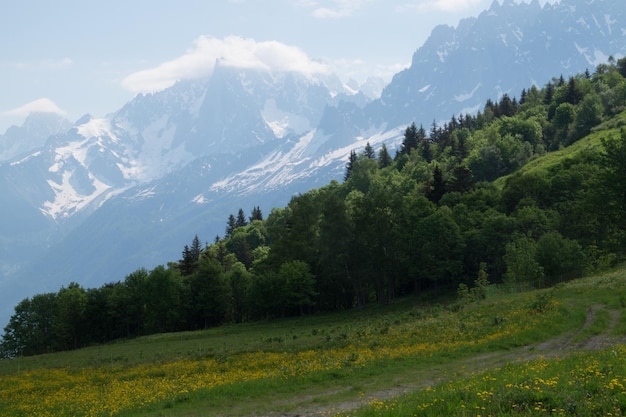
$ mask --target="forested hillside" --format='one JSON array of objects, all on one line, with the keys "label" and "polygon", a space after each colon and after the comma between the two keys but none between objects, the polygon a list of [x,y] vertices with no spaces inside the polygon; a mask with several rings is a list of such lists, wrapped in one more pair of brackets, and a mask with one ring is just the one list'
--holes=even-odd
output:
[{"label": "forested hillside", "polygon": [[197,237],[182,252],[182,259],[151,270],[139,269],[122,280],[89,290],[73,283],[55,293],[37,294],[18,304],[2,338],[2,355],[8,357],[77,348],[95,343],[160,332],[199,329],[226,323],[354,308],[373,302],[387,303],[400,296],[428,291],[456,294],[486,280],[516,288],[544,287],[610,266],[624,257],[626,246],[626,58],[600,65],[592,75],[588,72],[568,79],[554,78],[541,89],[534,86],[522,91],[519,98],[505,95],[496,101],[488,101],[479,114],[453,116],[447,123],[414,124],[406,128],[402,147],[397,150],[366,148],[362,154],[353,153],[346,167],[345,180],[293,197],[287,207],[274,209],[265,218],[257,206],[248,218],[242,209],[228,218],[225,235],[205,245]]}]

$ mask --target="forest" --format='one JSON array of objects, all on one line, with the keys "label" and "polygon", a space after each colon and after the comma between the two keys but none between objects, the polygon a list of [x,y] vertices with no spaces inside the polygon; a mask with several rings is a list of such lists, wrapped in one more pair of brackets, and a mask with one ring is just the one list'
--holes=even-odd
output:
[{"label": "forest", "polygon": [[255,206],[248,217],[242,209],[227,218],[224,236],[203,245],[197,235],[182,251],[181,258],[149,270],[143,268],[98,288],[85,288],[73,282],[55,292],[34,295],[17,304],[0,343],[0,358],[75,349],[96,344],[157,333],[202,329],[225,324],[359,308],[370,303],[389,303],[400,296],[430,294],[457,296],[487,282],[503,285],[513,291],[546,287],[610,267],[623,260],[626,253],[626,58],[611,60],[571,78],[555,77],[542,88],[532,86],[523,90],[518,98],[504,94],[498,101],[489,100],[477,115],[459,115],[442,124],[435,122],[426,127],[414,123],[406,128],[401,146],[393,155],[385,145],[376,150],[368,143],[362,152],[353,151],[346,166],[344,179],[293,197],[285,208],[275,208],[266,216]]}]

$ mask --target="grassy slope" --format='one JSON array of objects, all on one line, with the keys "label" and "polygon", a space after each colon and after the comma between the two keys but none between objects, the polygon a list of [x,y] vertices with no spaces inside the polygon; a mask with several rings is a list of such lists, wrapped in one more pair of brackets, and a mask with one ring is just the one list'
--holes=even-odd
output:
[{"label": "grassy slope", "polygon": [[[551,152],[530,161],[517,172],[523,173],[531,173],[546,174],[553,168],[561,163],[565,160],[575,158],[582,153],[597,152],[602,149],[601,140],[603,138],[619,135],[620,129],[626,126],[626,111],[605,122],[593,129],[592,133],[571,145],[557,151]],[[504,186],[506,179],[510,176],[504,176],[495,181],[496,186],[500,188]]]},{"label": "grassy slope", "polygon": [[[458,311],[456,306],[432,305],[407,298],[389,306],[373,306],[368,309],[314,317],[224,327],[200,332],[158,335],[82,350],[0,362],[0,415],[46,415],[37,406],[43,394],[53,415],[90,415],[79,411],[108,397],[110,387],[129,381],[129,387],[146,387],[146,392],[128,400],[131,406],[123,406],[128,387],[117,396],[112,395],[108,401],[117,401],[119,406],[105,410],[125,416],[273,415],[324,415],[369,404],[363,415],[379,415],[381,404],[399,404],[404,399],[413,404],[440,382],[447,386],[477,373],[540,357],[564,356],[575,350],[593,349],[617,342],[626,329],[624,306],[626,302],[626,268],[612,273],[573,282],[548,291],[508,294],[493,290],[487,300],[468,305]],[[199,372],[196,367],[221,367],[209,376],[215,378],[225,375],[225,383],[213,385],[209,382],[192,391],[187,388],[192,380],[202,381],[207,371]],[[265,373],[248,379],[227,376],[246,368],[265,371],[279,369],[278,374]],[[72,392],[84,388],[84,397],[95,395],[87,404],[73,407]],[[327,366],[305,368],[316,358],[328,358]],[[173,381],[183,384],[168,391],[156,384]],[[152,401],[141,399],[160,389],[165,393]],[[22,397],[11,396],[11,388],[16,388]],[[60,391],[64,397],[55,405],[54,400]],[[33,405],[24,405],[32,392]],[[418,392],[402,397],[406,392]],[[280,355],[275,362],[272,355]],[[380,401],[395,398],[386,403]]]}]

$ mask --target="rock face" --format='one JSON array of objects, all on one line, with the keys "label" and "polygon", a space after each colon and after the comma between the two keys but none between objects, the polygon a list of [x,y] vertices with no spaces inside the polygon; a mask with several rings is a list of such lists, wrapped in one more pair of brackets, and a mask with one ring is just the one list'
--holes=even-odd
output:
[{"label": "rock face", "polygon": [[286,205],[292,195],[342,178],[349,153],[370,143],[376,150],[384,143],[392,151],[399,146],[404,128],[413,121],[429,126],[433,120],[449,120],[452,115],[480,111],[487,99],[496,99],[506,92],[513,97],[532,84],[543,86],[552,76],[580,73],[610,59],[626,55],[626,7],[613,0],[561,0],[558,4],[520,3],[496,1],[479,16],[461,21],[456,28],[440,25],[414,54],[411,67],[395,75],[378,99],[372,100],[332,76],[318,77],[291,72],[276,73],[232,68],[218,62],[210,79],[180,82],[163,92],[138,96],[107,118],[95,119],[87,115],[73,125],[54,115],[31,115],[22,127],[13,127],[0,137],[0,200],[3,215],[0,224],[0,295],[3,307],[0,319],[8,318],[14,305],[22,298],[46,291],[54,291],[73,280],[90,287],[118,280],[138,268],[178,259],[183,246],[196,234],[207,241],[224,232],[227,215],[259,205],[266,214],[273,207]]}]

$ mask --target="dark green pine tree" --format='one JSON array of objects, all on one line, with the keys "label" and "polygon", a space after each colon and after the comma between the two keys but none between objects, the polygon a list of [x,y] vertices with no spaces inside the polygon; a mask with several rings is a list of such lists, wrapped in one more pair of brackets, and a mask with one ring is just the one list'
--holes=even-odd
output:
[{"label": "dark green pine tree", "polygon": [[568,81],[568,86],[565,101],[571,104],[576,105],[582,100],[583,96],[579,89],[575,77],[570,77]]},{"label": "dark green pine tree", "polygon": [[475,182],[472,173],[470,169],[464,165],[457,165],[453,170],[454,178],[449,186],[451,192],[452,191],[463,193],[470,191],[474,186]]},{"label": "dark green pine tree", "polygon": [[441,199],[446,192],[446,185],[443,179],[443,174],[439,166],[436,166],[433,172],[433,180],[432,185],[429,185],[427,192],[427,198],[434,203],[438,204]]},{"label": "dark green pine tree", "polygon": [[197,234],[195,234],[193,241],[192,239],[192,244],[190,248],[190,254],[196,263],[199,258],[202,250],[202,246]]},{"label": "dark green pine tree", "polygon": [[428,139],[424,139],[421,143],[421,155],[424,160],[429,163],[431,162],[433,157],[431,148],[430,147],[430,142]]},{"label": "dark green pine tree", "polygon": [[252,210],[251,215],[249,218],[250,223],[251,223],[256,220],[261,221],[263,220],[263,217],[262,212],[259,206],[255,206]]},{"label": "dark green pine tree", "polygon": [[381,169],[391,165],[392,161],[392,159],[389,153],[385,144],[383,143],[380,152],[379,150],[378,160],[378,164]]},{"label": "dark green pine tree", "polygon": [[546,105],[550,104],[553,98],[555,89],[554,84],[550,83],[548,83],[545,88],[543,103]]},{"label": "dark green pine tree", "polygon": [[376,159],[376,155],[374,150],[373,148],[369,142],[367,142],[365,147],[364,150],[363,155],[367,158],[372,159]]},{"label": "dark green pine tree", "polygon": [[520,98],[519,104],[521,105],[525,103],[527,96],[527,90],[524,88],[521,93]]},{"label": "dark green pine tree", "polygon": [[626,57],[624,57],[616,61],[616,67],[618,71],[622,76],[622,77],[626,78]]},{"label": "dark green pine tree", "polygon": [[346,181],[351,177],[354,166],[358,158],[356,153],[353,149],[350,153],[349,159],[346,165],[346,171],[344,175],[344,181]]},{"label": "dark green pine tree", "polygon": [[500,113],[500,115],[510,117],[514,116],[516,112],[516,101],[510,99],[510,97],[505,93],[502,97],[500,101],[498,106]]},{"label": "dark green pine tree", "polygon": [[410,126],[406,128],[403,141],[401,145],[400,154],[403,155],[408,155],[412,149],[416,149],[418,144],[418,131],[414,121]]},{"label": "dark green pine tree", "polygon": [[197,235],[194,236],[191,247],[185,244],[182,254],[182,258],[179,262],[179,270],[183,276],[187,276],[193,273],[197,267],[197,263],[201,253],[202,249],[200,241]]},{"label": "dark green pine tree", "polygon": [[232,234],[233,233],[235,228],[236,228],[236,220],[234,215],[230,214],[227,221],[227,225],[225,233],[225,238],[229,238]]},{"label": "dark green pine tree", "polygon": [[434,119],[432,124],[431,127],[430,134],[430,138],[431,142],[437,143],[439,141],[442,130],[438,125],[436,120]]},{"label": "dark green pine tree", "polygon": [[246,219],[246,217],[242,208],[240,208],[236,219],[235,227],[245,227],[248,223]]}]

